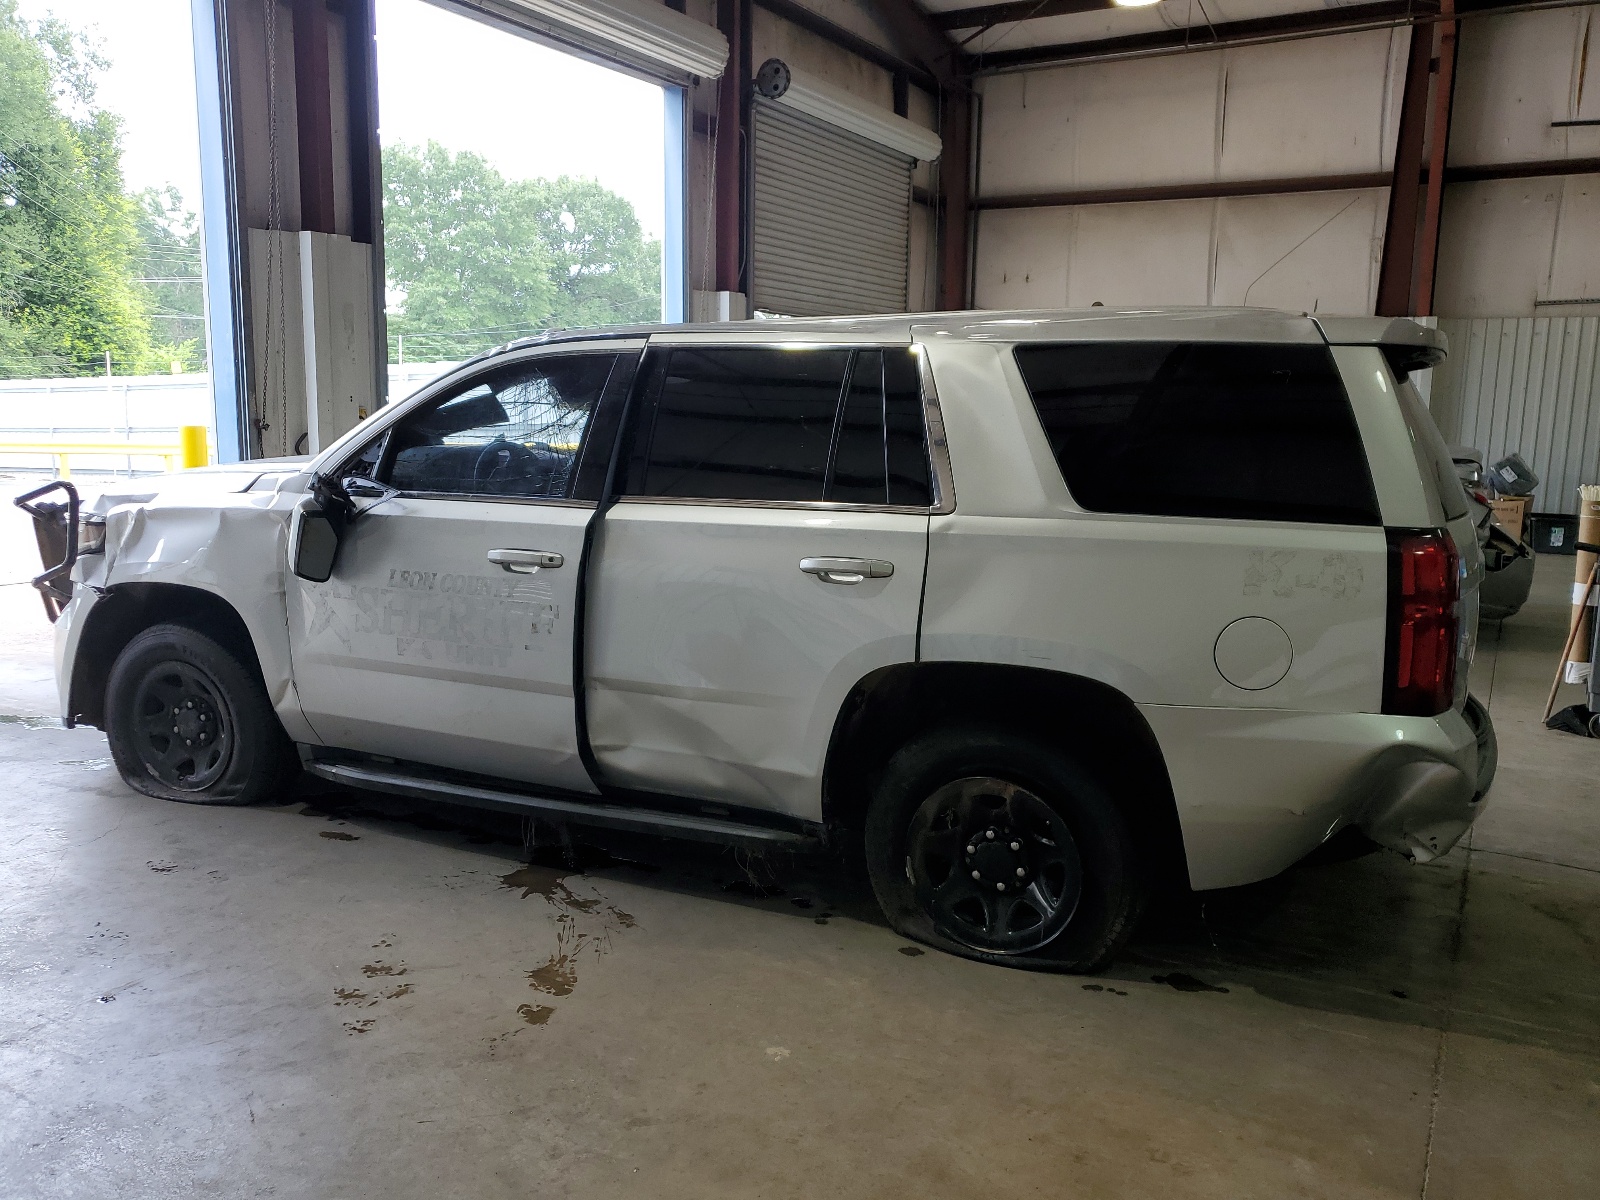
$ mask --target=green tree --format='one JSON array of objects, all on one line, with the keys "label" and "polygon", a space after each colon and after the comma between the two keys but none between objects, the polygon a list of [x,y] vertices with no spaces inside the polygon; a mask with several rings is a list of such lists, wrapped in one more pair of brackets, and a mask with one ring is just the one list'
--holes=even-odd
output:
[{"label": "green tree", "polygon": [[156,370],[165,370],[176,360],[185,371],[202,370],[205,365],[205,330],[202,255],[197,214],[185,209],[181,193],[170,185],[163,189],[147,188],[134,195],[136,235],[138,239],[140,280],[152,330],[152,356],[156,361]]},{"label": "green tree", "polygon": [[0,376],[91,373],[102,368],[105,351],[125,370],[148,367],[152,348],[143,294],[136,283],[137,239],[135,205],[123,192],[117,118],[94,105],[94,73],[105,65],[87,39],[55,19],[30,24],[18,18],[14,0],[0,0]]},{"label": "green tree", "polygon": [[457,358],[541,329],[658,320],[660,312],[659,242],[644,238],[636,215],[627,200],[589,179],[507,180],[481,155],[450,151],[433,141],[420,148],[398,143],[385,147],[383,156],[385,252],[392,357],[403,334],[407,358]]}]

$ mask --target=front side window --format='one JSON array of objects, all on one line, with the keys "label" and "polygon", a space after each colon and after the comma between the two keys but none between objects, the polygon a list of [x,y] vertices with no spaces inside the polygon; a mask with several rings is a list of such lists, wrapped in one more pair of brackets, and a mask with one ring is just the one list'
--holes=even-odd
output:
[{"label": "front side window", "polygon": [[927,506],[930,491],[925,432],[915,363],[908,349],[881,349],[680,347],[662,351],[655,361],[649,391],[655,403],[640,432],[626,491],[640,496],[792,502],[829,501],[878,505]]},{"label": "front side window", "polygon": [[568,498],[574,467],[591,417],[616,360],[616,354],[558,355],[498,368],[404,418],[387,435],[386,465],[377,475],[399,491],[442,495]]},{"label": "front side window", "polygon": [[1015,356],[1069,490],[1078,505],[1097,512],[1362,525],[1382,524],[1358,427],[1331,354],[1323,345],[1121,342],[1018,346]]}]

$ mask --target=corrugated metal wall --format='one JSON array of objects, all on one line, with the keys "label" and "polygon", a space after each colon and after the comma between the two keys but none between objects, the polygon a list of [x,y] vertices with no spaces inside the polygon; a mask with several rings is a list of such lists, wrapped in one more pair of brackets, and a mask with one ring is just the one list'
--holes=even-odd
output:
[{"label": "corrugated metal wall", "polygon": [[1542,480],[1535,494],[1535,511],[1577,513],[1577,485],[1600,481],[1600,316],[1442,319],[1438,323],[1451,340],[1449,358],[1436,370],[1430,403],[1436,420],[1448,441],[1473,446],[1485,452],[1486,465],[1511,452],[1519,452]]}]

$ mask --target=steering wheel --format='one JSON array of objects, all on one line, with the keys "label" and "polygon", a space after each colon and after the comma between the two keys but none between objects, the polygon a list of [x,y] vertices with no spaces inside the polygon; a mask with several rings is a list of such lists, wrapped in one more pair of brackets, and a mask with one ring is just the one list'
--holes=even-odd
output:
[{"label": "steering wheel", "polygon": [[498,437],[483,447],[474,463],[473,480],[485,491],[500,491],[507,484],[530,478],[535,474],[539,465],[539,457],[525,446],[502,437]]}]

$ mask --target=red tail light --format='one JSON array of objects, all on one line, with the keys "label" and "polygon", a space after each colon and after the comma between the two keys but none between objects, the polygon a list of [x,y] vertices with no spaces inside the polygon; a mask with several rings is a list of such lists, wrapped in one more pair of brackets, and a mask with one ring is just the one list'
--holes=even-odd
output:
[{"label": "red tail light", "polygon": [[1429,716],[1445,712],[1453,704],[1460,614],[1460,557],[1450,536],[1442,530],[1390,530],[1388,619],[1383,713]]}]

